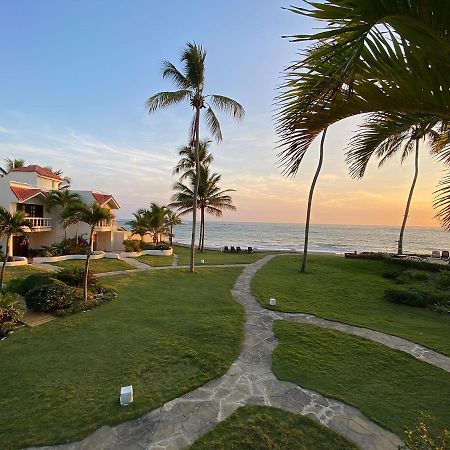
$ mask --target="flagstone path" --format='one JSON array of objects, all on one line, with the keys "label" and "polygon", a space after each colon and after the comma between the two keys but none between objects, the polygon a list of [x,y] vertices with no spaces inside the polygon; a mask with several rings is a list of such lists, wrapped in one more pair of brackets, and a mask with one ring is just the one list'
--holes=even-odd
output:
[{"label": "flagstone path", "polygon": [[[157,450],[172,450],[185,448],[241,406],[249,404],[274,406],[292,412],[313,417],[323,424],[343,435],[358,445],[361,449],[374,450],[394,450],[402,442],[396,435],[374,423],[355,408],[300,387],[292,383],[278,380],[271,370],[272,352],[276,345],[273,329],[273,320],[284,319],[283,314],[264,309],[255,299],[250,292],[250,282],[256,271],[275,256],[270,255],[246,267],[238,278],[232,291],[233,297],[244,307],[246,314],[245,335],[240,354],[225,375],[179,398],[173,400],[140,418],[114,427],[104,426],[80,442],[45,448],[55,450],[136,450],[140,449]],[[293,314],[288,319],[295,319]]]}]

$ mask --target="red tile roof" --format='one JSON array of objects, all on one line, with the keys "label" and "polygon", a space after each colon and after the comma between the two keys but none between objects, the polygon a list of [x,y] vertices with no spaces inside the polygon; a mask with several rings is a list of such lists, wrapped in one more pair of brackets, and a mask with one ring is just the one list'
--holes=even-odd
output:
[{"label": "red tile roof", "polygon": [[45,195],[45,194],[42,190],[33,188],[27,188],[16,186],[10,186],[11,189],[14,194],[18,200],[19,202],[23,202],[39,194]]},{"label": "red tile roof", "polygon": [[54,180],[63,181],[63,179],[48,169],[42,167],[38,165],[27,165],[29,166],[19,167],[21,168],[12,169],[13,172],[34,172],[43,177],[49,178]]},{"label": "red tile roof", "polygon": [[102,206],[113,198],[112,195],[99,193],[95,192],[92,192],[92,194],[97,203],[101,206]]}]

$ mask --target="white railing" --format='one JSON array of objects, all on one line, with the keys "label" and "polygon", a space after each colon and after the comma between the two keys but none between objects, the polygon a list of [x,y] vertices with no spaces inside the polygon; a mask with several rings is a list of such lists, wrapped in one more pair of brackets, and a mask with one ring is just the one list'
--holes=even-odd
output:
[{"label": "white railing", "polygon": [[30,223],[32,227],[31,231],[33,231],[50,230],[52,227],[52,218],[31,217],[27,217],[27,219]]},{"label": "white railing", "polygon": [[106,221],[107,220],[103,221],[102,221],[97,224],[96,228],[109,228],[113,227],[114,223],[114,220]]}]

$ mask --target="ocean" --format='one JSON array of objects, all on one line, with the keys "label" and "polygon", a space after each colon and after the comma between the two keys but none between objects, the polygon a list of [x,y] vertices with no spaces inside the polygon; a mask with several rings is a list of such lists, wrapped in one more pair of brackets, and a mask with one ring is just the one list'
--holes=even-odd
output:
[{"label": "ocean", "polygon": [[[271,249],[275,250],[288,249],[302,250],[303,246],[304,224],[264,223],[238,222],[215,222],[206,222],[205,239],[205,246],[213,248],[219,248],[225,245],[230,246],[252,247],[259,249]],[[399,233],[399,227],[364,226],[346,225],[319,225],[313,224],[310,228],[309,250],[319,252],[338,253],[350,251],[372,251],[395,252]],[[450,232],[439,228],[406,227],[403,248],[405,253],[416,253],[427,254],[434,250],[450,250]],[[181,225],[174,228],[174,242],[190,244],[191,222],[187,221]],[[126,221],[118,220],[119,224],[124,225]]]}]

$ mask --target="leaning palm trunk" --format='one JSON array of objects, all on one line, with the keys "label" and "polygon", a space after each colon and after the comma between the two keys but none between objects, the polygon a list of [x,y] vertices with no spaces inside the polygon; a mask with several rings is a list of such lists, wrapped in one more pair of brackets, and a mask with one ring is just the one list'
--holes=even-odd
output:
[{"label": "leaning palm trunk", "polygon": [[202,219],[203,223],[202,234],[202,238],[201,251],[204,252],[204,248],[205,232],[206,225],[205,224],[205,216],[204,207],[202,210]]},{"label": "leaning palm trunk", "polygon": [[88,253],[87,251],[85,266],[83,284],[83,292],[84,300],[87,301],[88,299],[88,288],[89,266],[89,262],[92,251],[93,236],[94,232],[94,227],[92,227],[91,230],[89,242]]},{"label": "leaning palm trunk", "polygon": [[199,249],[202,253],[204,250],[204,244],[205,224],[205,212],[204,207],[203,205],[200,209],[201,216],[200,219],[201,223],[200,230],[199,245]]},{"label": "leaning palm trunk", "polygon": [[410,206],[413,194],[418,176],[419,166],[419,139],[416,139],[415,156],[415,171],[413,181],[409,193],[407,201],[402,224],[399,237],[398,244],[397,254],[400,255],[403,253],[403,237],[409,213]]},{"label": "leaning palm trunk", "polygon": [[194,133],[195,157],[195,180],[193,200],[192,227],[191,245],[190,254],[190,272],[194,272],[195,268],[195,260],[194,262],[195,254],[196,226],[197,212],[197,205],[198,193],[200,178],[199,146],[199,138],[200,116],[200,109],[198,106],[196,109]]},{"label": "leaning palm trunk", "polygon": [[327,129],[323,130],[320,146],[320,151],[319,162],[311,185],[309,193],[307,209],[307,213],[305,227],[304,246],[302,262],[301,268],[301,272],[304,273],[306,269],[306,266],[308,247],[309,231],[311,210],[314,191],[317,180],[320,173],[323,161],[323,152],[324,142],[326,134]]},{"label": "leaning palm trunk", "polygon": [[3,286],[4,273],[5,269],[7,260],[8,259],[9,247],[10,236],[8,234],[7,236],[6,247],[4,259],[2,266],[0,277],[0,290]]}]

